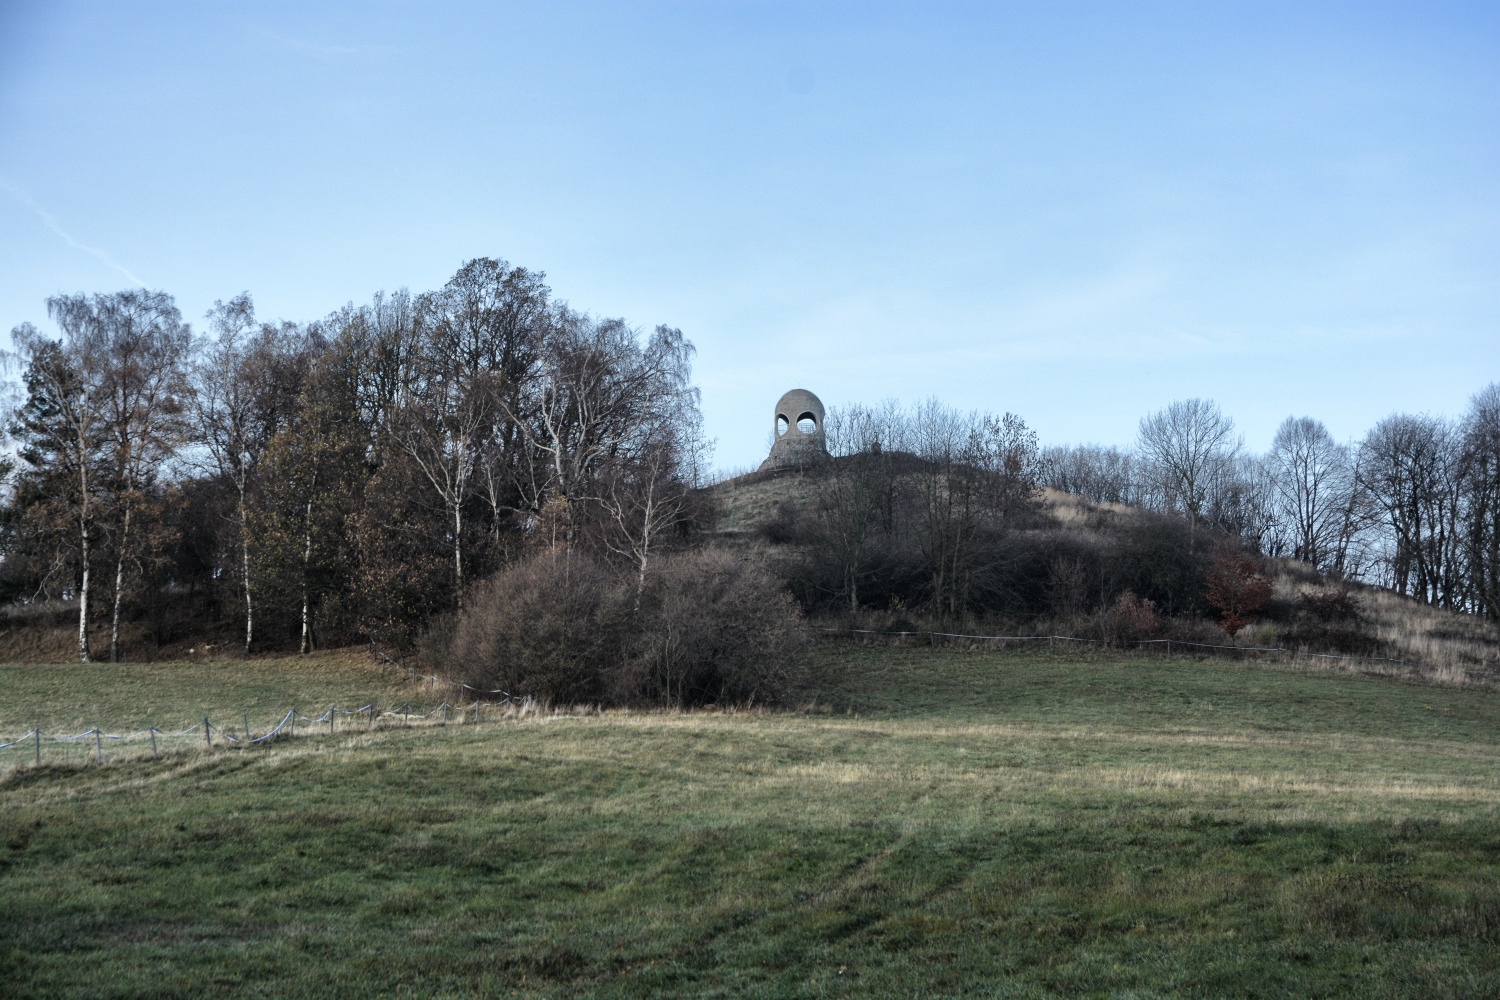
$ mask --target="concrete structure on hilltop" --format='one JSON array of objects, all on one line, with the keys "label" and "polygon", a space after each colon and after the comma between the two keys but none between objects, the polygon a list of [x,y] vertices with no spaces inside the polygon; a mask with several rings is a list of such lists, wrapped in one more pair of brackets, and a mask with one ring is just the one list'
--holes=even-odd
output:
[{"label": "concrete structure on hilltop", "polygon": [[760,467],[760,471],[782,468],[799,468],[828,460],[829,455],[826,448],[824,426],[825,411],[822,403],[813,393],[802,389],[794,389],[781,397],[775,408],[775,437],[769,456]]}]

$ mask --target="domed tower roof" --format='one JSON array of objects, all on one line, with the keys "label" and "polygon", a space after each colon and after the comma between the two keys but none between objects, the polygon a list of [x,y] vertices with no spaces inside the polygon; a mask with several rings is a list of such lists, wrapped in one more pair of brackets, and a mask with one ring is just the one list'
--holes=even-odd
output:
[{"label": "domed tower roof", "polygon": [[826,460],[828,456],[824,430],[825,408],[816,395],[804,389],[795,389],[783,395],[777,403],[774,413],[774,425],[775,439],[769,456],[761,466],[762,470],[774,468],[799,467]]}]

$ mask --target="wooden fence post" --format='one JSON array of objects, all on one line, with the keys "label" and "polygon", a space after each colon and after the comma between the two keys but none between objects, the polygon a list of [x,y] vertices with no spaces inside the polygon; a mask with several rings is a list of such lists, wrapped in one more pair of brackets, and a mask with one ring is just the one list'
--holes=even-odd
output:
[{"label": "wooden fence post", "polygon": [[331,705],[328,713],[329,723],[329,732],[331,736],[334,732],[335,706]]},{"label": "wooden fence post", "polygon": [[94,732],[96,739],[96,762],[102,762],[102,737],[101,732],[96,726]]},{"label": "wooden fence post", "polygon": [[153,756],[159,756],[158,751],[156,737],[157,731],[153,724],[152,726],[148,727],[151,739]]},{"label": "wooden fence post", "polygon": [[39,766],[41,758],[40,752],[41,744],[41,735],[39,727],[34,727],[35,747],[34,745],[35,757],[35,764]]},{"label": "wooden fence post", "polygon": [[248,712],[244,711],[242,714],[244,739],[249,743],[251,736],[248,720]]},{"label": "wooden fence post", "polygon": [[211,732],[209,718],[206,714],[203,723],[205,734],[206,745],[211,749],[212,745],[211,738]]}]

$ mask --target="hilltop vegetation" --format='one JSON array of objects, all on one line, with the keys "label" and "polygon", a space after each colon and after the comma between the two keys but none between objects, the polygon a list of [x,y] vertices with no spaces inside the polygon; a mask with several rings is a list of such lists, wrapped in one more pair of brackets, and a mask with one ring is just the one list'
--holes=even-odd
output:
[{"label": "hilltop vegetation", "polygon": [[[1128,647],[1142,639],[1283,648],[1291,654],[1342,654],[1358,661],[1321,660],[1325,668],[1379,671],[1445,683],[1492,685],[1500,678],[1500,633],[1486,618],[1424,604],[1369,584],[1325,574],[1301,560],[1257,556],[1237,534],[1160,511],[1038,488],[1019,506],[981,519],[965,534],[969,574],[963,594],[968,614],[957,618],[937,615],[926,598],[930,591],[921,533],[928,530],[922,499],[936,492],[928,480],[942,477],[942,466],[883,451],[836,458],[825,468],[750,474],[719,486],[719,544],[756,554],[776,567],[808,609],[831,624],[880,631],[954,630],[1027,635],[1065,635]],[[1215,573],[1239,566],[1247,582],[1264,586],[1263,600],[1227,633],[1223,595],[1213,593]],[[852,478],[882,502],[866,507],[860,547],[847,546]],[[851,578],[858,583],[858,606],[849,600]]]}]

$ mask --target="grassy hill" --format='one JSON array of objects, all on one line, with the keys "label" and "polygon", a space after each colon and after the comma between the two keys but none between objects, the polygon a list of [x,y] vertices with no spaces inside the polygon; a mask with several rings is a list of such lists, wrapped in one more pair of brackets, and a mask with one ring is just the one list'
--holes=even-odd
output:
[{"label": "grassy hill", "polygon": [[[1500,695],[1210,661],[1073,660],[979,652],[820,646],[804,711],[788,713],[575,713],[445,727],[354,729],[240,750],[175,750],[158,759],[118,753],[108,764],[0,768],[0,977],[9,996],[508,995],[1293,996],[1488,997],[1500,990]],[[30,726],[167,724],[245,705],[257,727],[289,705],[437,698],[348,657],[339,661],[0,668],[0,736]]]},{"label": "grassy hill", "polygon": [[[1266,559],[1265,564],[1273,586],[1273,599],[1255,624],[1231,638],[1216,626],[1214,614],[1204,609],[1173,622],[1160,634],[1191,641],[1256,646],[1278,646],[1308,654],[1368,654],[1361,663],[1316,662],[1317,656],[1303,655],[1303,666],[1327,669],[1381,672],[1429,683],[1500,687],[1500,627],[1478,617],[1426,605],[1377,587],[1336,582],[1291,559]],[[819,472],[774,471],[750,473],[718,484],[714,490],[719,517],[712,543],[756,550],[792,577],[804,571],[810,547],[807,528],[816,521]],[[1148,511],[1118,504],[1094,504],[1078,496],[1044,488],[1036,516],[1012,533],[1015,549],[995,555],[995,562],[1018,561],[1027,546],[1051,546],[1066,555],[1069,540],[1082,545],[1118,544],[1120,537],[1162,518]],[[1286,615],[1304,595],[1330,595],[1348,587],[1360,609],[1361,650],[1287,634]],[[1098,614],[1050,615],[1033,611],[1005,615],[984,615],[964,626],[963,631],[1057,634],[1098,638]],[[894,618],[878,600],[852,617],[840,609],[838,617],[877,630]],[[932,618],[914,601],[895,617],[944,628],[954,627]],[[1053,584],[1044,576],[1024,582],[1024,586],[1047,591]]]}]

